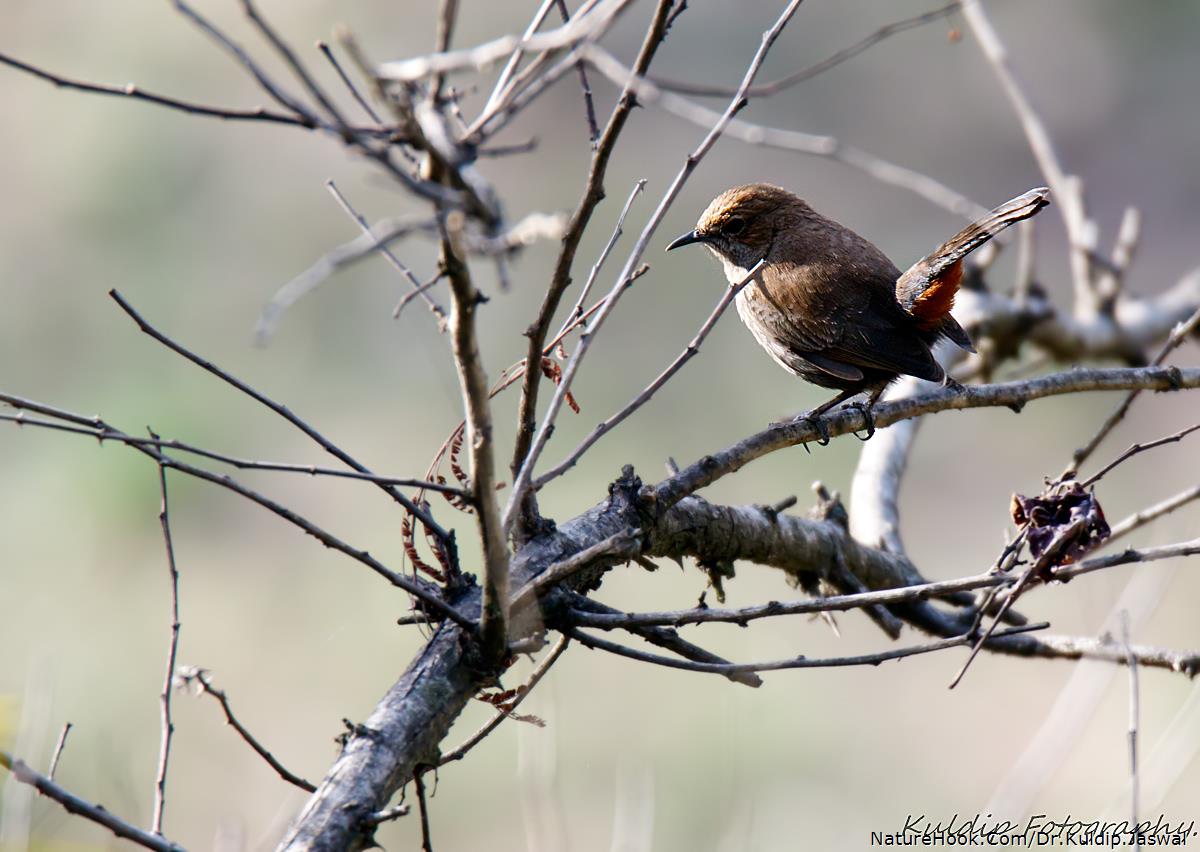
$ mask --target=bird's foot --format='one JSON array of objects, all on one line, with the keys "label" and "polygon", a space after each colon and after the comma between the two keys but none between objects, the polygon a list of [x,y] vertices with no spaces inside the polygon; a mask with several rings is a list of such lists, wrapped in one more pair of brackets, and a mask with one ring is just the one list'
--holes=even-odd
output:
[{"label": "bird's foot", "polygon": [[871,404],[856,401],[845,404],[844,408],[849,409],[856,409],[861,412],[864,420],[866,432],[865,437],[859,435],[858,430],[852,433],[855,437],[864,442],[870,439],[876,432],[875,418],[873,413]]},{"label": "bird's foot", "polygon": [[[814,413],[810,411],[782,421],[777,421],[770,424],[771,428],[781,428],[800,423],[809,423],[818,434],[817,442],[821,447],[830,444],[831,436],[827,426],[821,416],[824,412]],[[806,441],[803,445],[807,453],[811,452]]]}]

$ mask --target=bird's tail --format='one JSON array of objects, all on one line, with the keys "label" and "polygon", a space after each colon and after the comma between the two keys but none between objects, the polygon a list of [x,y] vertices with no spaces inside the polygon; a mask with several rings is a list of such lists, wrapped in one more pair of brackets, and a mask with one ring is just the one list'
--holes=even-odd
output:
[{"label": "bird's tail", "polygon": [[969,339],[949,314],[963,274],[962,261],[971,252],[1011,225],[1034,215],[1049,204],[1047,188],[1039,186],[999,206],[983,217],[965,228],[905,272],[897,281],[896,296],[902,307],[915,318],[922,329],[941,331],[965,348],[970,348]]}]

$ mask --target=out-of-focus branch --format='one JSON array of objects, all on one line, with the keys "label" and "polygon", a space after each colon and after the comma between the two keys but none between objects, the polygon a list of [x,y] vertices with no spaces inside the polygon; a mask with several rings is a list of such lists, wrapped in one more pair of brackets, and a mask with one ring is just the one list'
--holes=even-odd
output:
[{"label": "out-of-focus branch", "polygon": [[[1135,389],[1126,394],[1122,401],[1088,442],[1073,454],[1072,463],[1064,472],[1061,478],[1073,476],[1081,465],[1088,459],[1103,440],[1124,417],[1135,400],[1140,394],[1140,390]],[[1200,305],[1191,316],[1174,327],[1151,363],[1157,365],[1163,363],[1169,354],[1195,332],[1200,323]]]},{"label": "out-of-focus branch", "polygon": [[[882,41],[894,35],[946,18],[961,7],[961,0],[955,1],[936,9],[884,25],[859,41],[814,64],[775,80],[751,86],[747,93],[750,98],[769,97],[819,75],[862,53]],[[734,92],[733,87],[701,84],[652,76],[650,80],[663,89],[685,95],[704,97],[730,97]]]},{"label": "out-of-focus branch", "polygon": [[[144,101],[190,114],[211,117],[233,121],[256,121],[298,126],[308,129],[315,129],[320,126],[301,115],[273,112],[260,107],[249,110],[241,110],[197,104],[147,91],[132,83],[121,86],[100,84],[66,77],[43,69],[0,53],[0,63],[16,69],[53,84],[57,87],[88,93],[130,98]],[[360,132],[370,132],[371,128],[359,128]]]},{"label": "out-of-focus branch", "polygon": [[1076,318],[1089,319],[1099,311],[1099,303],[1092,279],[1091,253],[1095,248],[1095,225],[1088,220],[1084,205],[1082,185],[1078,179],[1067,175],[1056,152],[1049,133],[1020,85],[1010,64],[1007,50],[991,23],[980,0],[964,0],[962,7],[964,18],[978,39],[982,52],[990,63],[1023,128],[1031,150],[1053,194],[1067,230],[1075,295],[1074,304]]},{"label": "out-of-focus branch", "polygon": [[402,82],[414,82],[433,75],[472,69],[481,70],[519,50],[525,52],[543,52],[560,51],[584,40],[596,38],[603,34],[621,12],[630,4],[631,0],[603,0],[586,14],[578,14],[561,27],[544,33],[537,33],[522,37],[508,35],[468,49],[434,53],[429,55],[384,63],[377,68],[376,75],[383,80]]},{"label": "out-of-focus branch", "polygon": [[[514,478],[518,478],[534,441],[541,373],[536,365],[540,363],[548,332],[563,295],[571,283],[571,271],[579,244],[599,203],[605,196],[604,182],[609,161],[636,101],[631,86],[626,84],[609,118],[593,153],[583,192],[567,225],[551,277],[536,318],[527,331],[526,371],[523,378],[518,413],[518,426],[510,468]],[[638,73],[645,73],[665,35],[666,23],[674,0],[659,0],[634,65]],[[534,524],[537,512],[535,498],[531,493],[527,503],[518,503],[517,539],[522,540]]]},{"label": "out-of-focus branch", "polygon": [[[828,158],[865,173],[882,182],[908,190],[936,205],[965,218],[977,218],[987,212],[986,208],[931,177],[885,160],[858,148],[843,143],[835,137],[769,127],[735,118],[724,128],[725,134],[744,143]],[[703,105],[663,89],[646,78],[640,76],[632,78],[637,98],[646,105],[654,105],[690,123],[703,127],[711,126],[719,117],[719,113]],[[580,52],[592,66],[615,84],[629,79],[630,71],[606,50],[596,44],[588,44],[580,47]]]},{"label": "out-of-focus branch", "polygon": [[183,847],[156,834],[149,833],[115,815],[103,806],[91,803],[77,796],[47,777],[38,773],[21,760],[4,751],[0,751],[0,765],[9,770],[16,781],[33,787],[41,794],[59,803],[65,810],[106,828],[115,835],[157,852],[184,852]]}]

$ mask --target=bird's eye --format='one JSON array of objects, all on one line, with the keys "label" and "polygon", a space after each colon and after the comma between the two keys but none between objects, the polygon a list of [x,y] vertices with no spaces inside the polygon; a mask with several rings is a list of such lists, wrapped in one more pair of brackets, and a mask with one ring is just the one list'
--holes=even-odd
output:
[{"label": "bird's eye", "polygon": [[744,233],[746,226],[746,220],[740,217],[733,217],[728,220],[722,228],[722,233],[727,236],[733,237],[737,237]]}]

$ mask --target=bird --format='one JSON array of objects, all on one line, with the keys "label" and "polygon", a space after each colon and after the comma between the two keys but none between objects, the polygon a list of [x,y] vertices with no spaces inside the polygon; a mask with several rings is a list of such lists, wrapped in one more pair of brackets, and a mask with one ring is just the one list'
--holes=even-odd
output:
[{"label": "bird", "polygon": [[848,228],[816,212],[797,195],[773,184],[757,183],[730,188],[716,197],[701,215],[695,228],[668,244],[667,252],[691,244],[703,244],[719,259],[731,286],[743,282],[754,271],[753,279],[735,296],[738,315],[764,350],[783,368],[815,385],[840,391],[833,399],[793,419],[814,422],[827,411],[859,394],[870,392],[867,403],[849,403],[862,410],[869,436],[874,430],[871,409],[887,386],[901,376],[912,376],[934,382],[951,383],[932,353],[932,346],[944,337],[971,353],[975,350],[970,338],[950,313],[963,276],[963,258],[1005,229],[1049,205],[1049,189],[1039,186],[1001,205],[966,227],[903,273],[878,247]]}]

